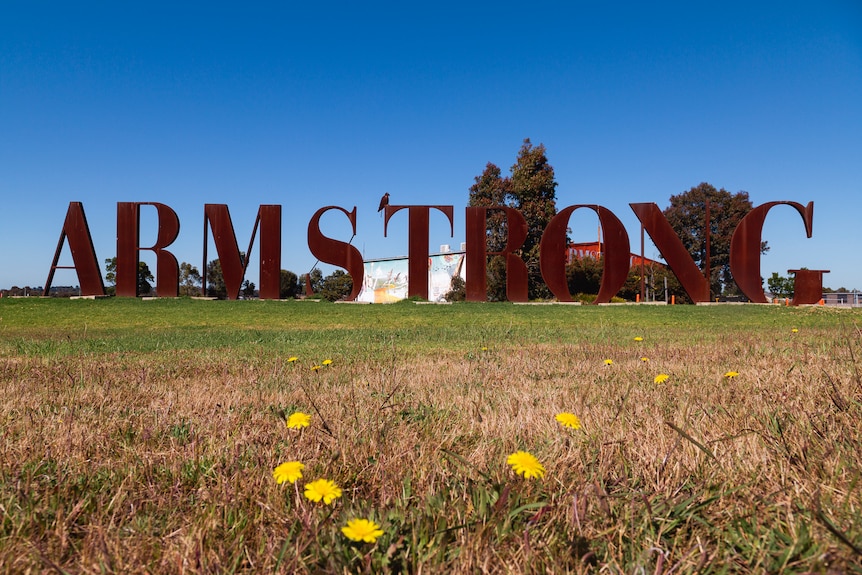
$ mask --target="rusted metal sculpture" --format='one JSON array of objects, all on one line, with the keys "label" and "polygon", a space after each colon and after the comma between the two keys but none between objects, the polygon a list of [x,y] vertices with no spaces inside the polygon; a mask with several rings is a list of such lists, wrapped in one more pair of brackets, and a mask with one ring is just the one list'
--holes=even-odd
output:
[{"label": "rusted metal sculpture", "polygon": [[[49,294],[55,271],[59,269],[75,269],[77,273],[82,296],[105,296],[105,288],[82,203],[78,202],[70,202],[49,273],[43,292],[44,297]],[[67,239],[74,265],[70,266],[59,266],[58,264],[64,243]]]},{"label": "rusted metal sculpture", "polygon": [[384,208],[384,237],[386,237],[389,219],[396,213],[403,209],[408,209],[408,297],[418,296],[423,299],[428,299],[429,289],[428,280],[429,258],[429,241],[430,209],[440,210],[447,217],[450,224],[450,237],[454,237],[453,206],[439,205],[417,205],[403,206],[387,204]]},{"label": "rusted metal sculpture", "polygon": [[260,249],[260,293],[262,299],[278,299],[280,287],[281,247],[281,205],[261,205],[258,211],[248,248],[244,259],[239,250],[228,207],[224,204],[206,204],[204,208],[204,221],[202,290],[205,294],[207,282],[207,247],[208,233],[211,228],[227,292],[227,298],[233,300],[238,299],[243,280],[258,228],[261,232]]},{"label": "rusted metal sculpture", "polygon": [[547,286],[559,301],[567,302],[574,301],[569,291],[565,270],[567,243],[567,228],[570,217],[577,209],[584,208],[592,210],[598,215],[604,238],[604,247],[602,261],[603,272],[599,292],[593,304],[607,303],[616,295],[625,283],[630,267],[630,247],[628,235],[621,221],[608,209],[598,205],[572,205],[560,211],[551,219],[542,236],[540,247],[540,265],[542,276]]},{"label": "rusted metal sculpture", "polygon": [[630,206],[651,238],[661,254],[678,279],[688,295],[693,302],[706,302],[710,300],[710,294],[709,281],[697,266],[689,253],[666,219],[664,215],[655,203],[629,203]]},{"label": "rusted metal sculpture", "polygon": [[[327,206],[316,211],[309,223],[307,237],[310,251],[319,261],[344,268],[351,277],[352,281],[352,290],[344,299],[353,301],[360,293],[364,278],[364,264],[362,255],[356,247],[346,242],[335,240],[324,236],[320,230],[320,219],[325,212],[332,210],[339,210],[347,216],[352,226],[352,234],[356,235],[356,206],[350,212],[338,206]],[[306,295],[312,295],[310,274],[306,274]]]},{"label": "rusted metal sculpture", "polygon": [[[528,229],[526,221],[520,212],[512,208],[502,206],[498,207],[466,207],[466,253],[465,257],[466,271],[466,301],[487,301],[487,266],[488,256],[500,255],[505,257],[506,265],[506,278],[507,300],[515,302],[526,302],[528,298],[528,271],[525,263],[517,253],[527,236]],[[508,233],[506,246],[500,252],[489,252],[487,248],[487,214],[491,211],[504,211]]]},{"label": "rusted metal sculpture", "polygon": [[[790,205],[802,216],[807,238],[812,237],[813,221],[813,201],[804,206],[796,202],[782,201],[773,201],[756,207],[746,214],[737,226],[731,239],[730,254],[730,269],[735,281],[740,289],[753,303],[768,303],[764,292],[760,266],[761,261],[762,229],[768,212],[777,205]],[[807,283],[815,279],[805,273],[804,278],[806,294],[813,287]],[[817,299],[807,303],[816,303],[822,296],[818,294]],[[818,289],[822,293],[822,285]],[[818,277],[823,278],[821,273]]]},{"label": "rusted metal sculpture", "polygon": [[[466,296],[469,301],[487,300],[487,257],[497,255],[505,257],[507,298],[512,302],[528,301],[528,268],[519,253],[528,232],[525,217],[513,207],[466,207]],[[157,258],[157,295],[174,297],[178,292],[178,269],[176,257],[166,249],[179,235],[179,218],[168,205],[152,202],[119,202],[117,212],[117,296],[137,296],[137,272],[140,250],[152,250]],[[203,291],[206,287],[207,245],[211,229],[229,299],[238,299],[257,233],[260,228],[260,299],[279,299],[281,276],[281,205],[260,205],[245,258],[240,253],[227,205],[204,204]],[[624,284],[631,264],[628,234],[617,217],[603,206],[581,204],[564,208],[548,223],[540,243],[540,271],[549,288],[560,301],[571,301],[565,276],[566,254],[566,229],[571,215],[578,209],[587,208],[597,213],[604,235],[602,281],[596,303],[608,302]],[[760,271],[761,234],[766,215],[772,207],[783,204],[793,207],[802,217],[807,237],[812,237],[813,201],[804,206],[796,202],[778,201],[757,206],[742,219],[731,239],[730,267],[738,286],[751,301],[766,303]],[[82,203],[70,202],[43,294],[48,295],[56,269],[76,269],[82,295],[104,295],[105,290]],[[693,302],[709,302],[709,283],[655,203],[631,203],[631,207],[642,224],[642,252],[644,230],[648,233]],[[391,217],[400,210],[408,209],[408,295],[428,299],[429,225],[431,209],[444,213],[450,224],[450,236],[454,236],[453,207],[444,205],[384,206],[384,237]],[[361,289],[365,266],[360,252],[350,243],[329,238],[320,231],[320,217],[329,210],[338,210],[346,215],[356,236],[356,206],[351,212],[335,205],[319,209],[308,224],[308,248],[320,261],[345,268],[353,280],[353,288],[347,299],[355,299]],[[789,270],[796,275],[794,304],[816,304],[821,298],[823,270]],[[504,250],[492,252],[487,247],[487,216],[493,209],[504,212],[508,234]],[[158,236],[152,247],[140,247],[140,206],[154,206],[158,216]],[[58,266],[61,251],[67,239],[75,266]]]},{"label": "rusted metal sculpture", "polygon": [[[138,297],[139,293],[138,276],[139,256],[140,250],[152,250],[156,255],[156,294],[160,297],[178,297],[179,267],[176,257],[165,248],[174,242],[180,231],[179,219],[174,210],[164,204],[147,202],[118,202],[117,207],[117,239],[116,276],[116,295],[122,297]],[[140,246],[140,207],[145,205],[156,207],[158,220],[158,231],[156,243],[152,247],[145,248]]]},{"label": "rusted metal sculpture", "polygon": [[822,277],[824,273],[829,273],[829,270],[820,270],[799,269],[795,270],[788,270],[788,272],[794,274],[794,297],[790,304],[795,305],[817,304],[823,297]]}]

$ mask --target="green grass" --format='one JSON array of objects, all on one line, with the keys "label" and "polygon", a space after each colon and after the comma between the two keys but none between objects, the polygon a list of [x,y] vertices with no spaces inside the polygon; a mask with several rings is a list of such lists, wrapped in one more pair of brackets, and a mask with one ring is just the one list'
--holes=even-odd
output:
[{"label": "green grass", "polygon": [[155,352],[208,349],[260,349],[265,353],[293,350],[311,352],[322,348],[329,352],[340,346],[380,348],[395,347],[405,353],[446,350],[464,351],[475,348],[477,342],[497,342],[514,338],[524,344],[595,343],[603,339],[614,341],[630,333],[661,334],[664,340],[685,343],[688,337],[698,341],[721,340],[726,334],[742,330],[787,330],[792,326],[824,331],[850,325],[859,312],[817,308],[787,308],[780,306],[530,306],[498,304],[418,305],[408,301],[393,305],[350,305],[313,302],[162,300],[145,301],[124,298],[95,300],[28,299],[0,300],[0,355],[48,356],[132,352]]},{"label": "green grass", "polygon": [[[400,572],[495,573],[598,572],[823,573],[862,572],[862,468],[862,403],[860,310],[766,306],[526,306],[487,304],[367,306],[301,302],[264,302],[2,299],[0,314],[0,572],[139,573],[270,572],[287,573]],[[344,494],[332,505],[312,504],[301,495],[303,482],[323,476],[337,482]],[[541,481],[514,476],[505,458],[518,449],[532,452],[547,469]],[[353,517],[371,518],[385,531],[376,543],[352,543],[339,530]],[[307,466],[298,485],[275,485],[271,469],[286,460],[300,460]],[[283,416],[299,409],[312,415],[312,426],[301,431],[286,429]],[[560,410],[579,414],[582,430],[563,430],[553,419]],[[670,375],[665,384],[653,382],[659,372]],[[312,372],[327,357],[333,365]]]}]

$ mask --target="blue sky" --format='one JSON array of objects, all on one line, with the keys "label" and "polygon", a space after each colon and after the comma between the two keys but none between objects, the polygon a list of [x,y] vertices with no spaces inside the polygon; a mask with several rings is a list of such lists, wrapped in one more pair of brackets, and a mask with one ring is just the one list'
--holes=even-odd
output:
[{"label": "blue sky", "polygon": [[[398,204],[454,204],[455,238],[442,215],[431,217],[431,249],[464,241],[464,211],[473,179],[492,161],[508,173],[524,138],[544,145],[557,177],[557,206],[601,203],[625,223],[635,252],[639,249],[639,224],[628,203],[653,201],[663,209],[671,197],[703,182],[734,192],[747,191],[755,205],[774,200],[814,201],[814,236],[807,240],[798,214],[786,207],[771,211],[763,235],[773,248],[762,260],[762,275],[803,267],[828,270],[825,286],[862,289],[862,201],[862,4],[857,0],[813,2],[604,2],[576,1],[546,3],[254,3],[246,5],[218,3],[3,2],[0,15],[0,287],[45,284],[69,201],[83,201],[99,261],[116,255],[116,202],[163,202],[179,213],[181,233],[171,250],[181,260],[201,266],[204,203],[228,203],[240,245],[246,246],[259,204],[283,204],[283,268],[304,274],[316,262],[306,246],[307,223],[318,207],[337,205],[358,210],[356,245],[368,259],[407,254],[406,213],[394,216],[386,238],[376,204],[384,191]],[[571,221],[576,242],[596,237],[596,216],[579,209]],[[351,234],[346,218],[333,212],[324,219],[326,234],[347,241]],[[144,211],[142,245],[154,241],[154,218]],[[58,271],[54,285],[78,284],[74,271]],[[247,278],[258,284],[255,264]],[[62,263],[71,263],[67,246]]]}]

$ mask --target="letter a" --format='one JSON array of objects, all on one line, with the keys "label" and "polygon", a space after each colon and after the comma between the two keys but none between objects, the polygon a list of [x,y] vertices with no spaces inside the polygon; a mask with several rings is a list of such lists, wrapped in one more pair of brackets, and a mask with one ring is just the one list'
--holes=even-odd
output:
[{"label": "letter a", "polygon": [[[60,236],[50,271],[44,289],[43,295],[48,296],[56,269],[76,269],[82,296],[105,296],[105,289],[83,207],[82,202],[70,202],[65,221]],[[57,266],[66,239],[68,240],[74,266]]]}]

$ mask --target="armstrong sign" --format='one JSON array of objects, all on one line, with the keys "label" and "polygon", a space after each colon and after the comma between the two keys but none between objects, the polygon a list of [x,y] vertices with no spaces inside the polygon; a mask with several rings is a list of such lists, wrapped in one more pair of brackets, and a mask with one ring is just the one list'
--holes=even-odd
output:
[{"label": "armstrong sign", "polygon": [[[123,297],[137,297],[137,273],[140,250],[152,251],[156,257],[156,294],[161,297],[177,297],[179,289],[179,268],[177,259],[167,248],[177,239],[180,227],[177,213],[166,204],[150,202],[121,202],[117,204],[116,295]],[[502,207],[466,207],[466,294],[469,301],[486,301],[486,268],[489,256],[500,255],[506,259],[507,298],[516,302],[527,301],[527,266],[517,253],[527,235],[527,221],[517,209]],[[207,240],[211,231],[230,300],[238,298],[258,229],[260,233],[260,299],[278,299],[280,291],[282,206],[260,204],[245,259],[241,256],[227,204],[204,204],[203,288],[206,287]],[[591,210],[597,214],[604,236],[603,269],[601,284],[595,303],[607,303],[623,287],[630,268],[630,244],[628,234],[617,216],[603,206],[582,204],[565,207],[546,226],[540,244],[540,270],[545,283],[558,301],[571,301],[565,274],[568,221],[577,209]],[[789,205],[801,216],[807,238],[812,236],[813,201],[805,205],[790,201],[772,201],[753,208],[740,222],[731,237],[730,270],[743,293],[753,302],[767,303],[760,271],[762,231],[767,213],[777,205]],[[70,202],[44,291],[47,296],[56,269],[76,269],[83,296],[105,295],[105,289],[83,207],[81,202]],[[710,301],[709,283],[655,203],[633,203],[629,205],[693,302]],[[408,296],[428,297],[429,222],[432,211],[442,213],[450,224],[450,235],[454,237],[453,205],[387,205],[384,212],[384,237],[391,217],[405,209],[408,217]],[[310,252],[322,262],[344,268],[353,280],[353,289],[346,299],[354,301],[360,292],[364,274],[363,259],[358,249],[349,243],[325,236],[320,229],[320,216],[332,210],[343,212],[356,235],[356,206],[350,211],[336,205],[319,208],[308,224],[307,242]],[[792,270],[796,281],[794,304],[813,304],[821,299],[823,270]],[[487,215],[495,210],[505,213],[508,232],[507,244],[501,252],[487,251]],[[158,219],[157,243],[146,248],[140,245],[140,206],[155,206]],[[74,266],[57,265],[65,242],[69,244]]]}]

